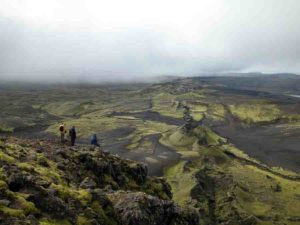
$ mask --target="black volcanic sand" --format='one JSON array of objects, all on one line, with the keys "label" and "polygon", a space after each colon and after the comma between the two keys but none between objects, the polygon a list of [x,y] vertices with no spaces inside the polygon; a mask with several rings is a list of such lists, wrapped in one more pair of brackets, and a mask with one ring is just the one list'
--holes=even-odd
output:
[{"label": "black volcanic sand", "polygon": [[[279,125],[259,125],[248,127],[242,126],[239,120],[228,114],[226,115],[227,121],[224,123],[216,123],[208,120],[203,123],[210,127],[221,136],[228,138],[231,143],[235,144],[235,146],[244,151],[250,156],[257,159],[268,166],[279,166],[296,172],[300,172],[300,129],[294,129],[289,131],[289,134],[285,135],[286,131],[284,127]],[[155,112],[149,112],[129,113],[120,113],[115,115],[123,115],[138,117],[138,118],[162,122],[178,126],[184,124],[183,120],[163,116]],[[126,154],[130,158],[143,161],[145,156]],[[160,148],[165,146],[159,144]]]},{"label": "black volcanic sand", "polygon": [[[238,102],[247,102],[248,95],[249,96],[255,97],[255,91],[249,91],[252,93],[247,93],[243,90],[235,90],[234,94],[243,94],[239,99],[235,98],[231,100],[231,96],[233,96],[232,89],[228,89],[229,97],[217,96],[217,98],[222,99],[223,105],[226,111],[226,118],[225,122],[217,122],[205,119],[204,124],[208,126],[221,136],[228,138],[230,142],[253,158],[257,159],[268,166],[275,166],[285,168],[296,172],[300,172],[300,128],[293,128],[287,124],[285,125],[279,121],[272,124],[266,125],[261,124],[249,126],[243,126],[239,119],[231,115],[226,105]],[[300,99],[298,98],[282,95],[275,95],[257,92],[260,100],[262,94],[266,100],[267,98],[278,105],[283,112],[294,114],[300,114]],[[222,89],[225,94],[227,92]]]},{"label": "black volcanic sand", "polygon": [[[268,125],[259,125],[247,127],[243,126],[237,119],[227,114],[226,117],[228,121],[220,123],[216,123],[212,121],[207,120],[203,123],[210,127],[216,132],[222,136],[228,138],[230,142],[240,149],[244,151],[250,156],[259,160],[269,166],[279,166],[296,172],[300,172],[300,128],[296,129],[290,129],[286,135],[286,127],[274,124]],[[149,168],[149,174],[159,176],[163,175],[163,169],[168,166],[175,164],[179,160],[180,156],[175,150],[165,147],[158,142],[160,134],[151,135],[147,137],[155,147],[155,153],[141,153],[130,151],[125,147],[131,142],[127,137],[134,131],[134,128],[129,127],[116,129],[108,132],[101,132],[97,133],[102,149],[121,156],[146,163]],[[112,115],[132,116],[146,120],[156,121],[179,126],[183,124],[183,120],[160,115],[159,113],[147,111],[136,113],[116,113]],[[43,132],[44,127],[36,127],[17,130],[13,135],[31,138],[54,138],[58,138],[48,133]],[[84,144],[89,144],[89,139],[78,139],[77,143]],[[156,163],[146,160],[150,158],[155,159]]]},{"label": "black volcanic sand", "polygon": [[143,120],[147,120],[159,122],[166,123],[166,124],[179,126],[185,123],[184,122],[182,119],[180,119],[162,115],[157,112],[151,111],[142,111],[144,112],[140,112],[132,113],[126,112],[112,113],[111,116],[130,116],[138,118]]},{"label": "black volcanic sand", "polygon": [[238,125],[234,126],[230,126],[224,125],[223,126],[219,125],[214,127],[213,129],[222,136],[228,138],[231,143],[235,144],[235,146],[244,151],[250,156],[259,160],[269,166],[279,166],[296,172],[300,172],[300,128],[291,130],[286,134],[286,129],[279,125],[269,125],[249,127],[243,127]]},{"label": "black volcanic sand", "polygon": [[[154,151],[150,153],[145,153],[133,152],[129,151],[125,154],[123,156],[134,160],[143,162],[147,164],[148,166],[148,173],[149,175],[158,176],[163,176],[163,172],[164,168],[166,168],[175,164],[179,161],[180,157],[180,154],[175,151],[174,149],[164,146],[159,143],[159,140],[161,136],[160,134],[153,134],[145,137],[149,139],[155,147],[154,146]],[[150,158],[151,160],[148,159]]]},{"label": "black volcanic sand", "polygon": [[[167,167],[176,164],[180,158],[180,154],[173,149],[160,144],[159,141],[161,134],[154,134],[146,136],[143,139],[147,138],[151,142],[154,147],[154,151],[150,153],[131,151],[126,149],[126,145],[130,144],[129,140],[125,138],[135,130],[132,128],[120,128],[109,132],[104,133],[99,135],[103,141],[102,145],[104,150],[117,154],[123,157],[142,162],[146,163],[148,166],[148,171],[149,175],[159,176],[163,176],[163,170]],[[124,112],[118,113],[114,113],[110,116],[131,116],[145,120],[160,122],[172,125],[180,126],[185,123],[183,120],[162,115],[156,112],[150,111],[143,111],[145,112],[129,113]]]},{"label": "black volcanic sand", "polygon": [[161,134],[154,134],[145,136],[143,139],[147,138],[151,142],[154,147],[154,152],[143,152],[131,151],[126,149],[126,145],[130,144],[130,141],[127,137],[135,130],[132,128],[120,128],[105,133],[99,134],[99,142],[103,150],[116,154],[120,155],[122,157],[146,163],[148,166],[148,175],[163,176],[163,170],[167,167],[173,165],[179,161],[180,155],[174,150],[160,144],[159,141]]}]

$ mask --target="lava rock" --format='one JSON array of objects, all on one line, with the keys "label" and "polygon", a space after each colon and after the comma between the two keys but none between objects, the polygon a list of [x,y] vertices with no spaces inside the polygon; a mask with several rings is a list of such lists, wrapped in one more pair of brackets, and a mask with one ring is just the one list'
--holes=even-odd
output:
[{"label": "lava rock", "polygon": [[113,203],[114,208],[117,216],[123,225],[131,225],[135,224],[144,225],[194,225],[199,224],[199,217],[197,212],[193,210],[184,210],[176,205],[173,201],[167,200],[162,200],[156,197],[151,196],[141,192],[134,193],[132,192],[123,192],[122,191],[109,195],[109,197]]},{"label": "lava rock", "polygon": [[79,187],[82,188],[88,189],[92,189],[96,188],[97,185],[95,181],[89,177],[87,177],[81,182]]}]

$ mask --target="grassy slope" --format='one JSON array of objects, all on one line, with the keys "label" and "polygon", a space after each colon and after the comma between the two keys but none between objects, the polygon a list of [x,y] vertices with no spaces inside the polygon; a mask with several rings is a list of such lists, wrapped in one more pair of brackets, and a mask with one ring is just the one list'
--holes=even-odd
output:
[{"label": "grassy slope", "polygon": [[267,122],[271,122],[276,120],[280,118],[281,113],[279,109],[276,105],[268,103],[269,102],[255,102],[251,103],[252,102],[248,103],[236,105],[229,105],[230,112],[241,120],[249,124],[250,123]]},{"label": "grassy slope", "polygon": [[[230,177],[230,185],[226,186],[220,186],[216,185],[216,215],[220,220],[226,218],[226,214],[230,213],[230,209],[225,209],[221,210],[221,205],[224,204],[223,198],[230,194],[235,196],[235,201],[231,204],[241,212],[255,216],[258,220],[258,224],[270,224],[277,223],[296,224],[292,219],[298,219],[300,208],[299,194],[300,188],[300,180],[296,181],[287,177],[294,178],[295,174],[281,170],[279,176],[276,170],[267,170],[260,166],[260,163],[255,160],[250,158],[245,154],[232,146],[228,149],[228,144],[221,146],[198,146],[194,141],[181,142],[179,137],[177,144],[173,141],[176,133],[164,137],[161,142],[169,146],[174,146],[176,150],[183,155],[183,159],[177,164],[165,170],[165,175],[170,183],[174,192],[174,199],[181,204],[191,204],[191,194],[192,186],[196,186],[197,182],[195,175],[200,168],[206,167],[210,167],[213,172],[210,172],[210,176],[218,182],[218,173],[226,174],[226,177]],[[207,205],[200,205],[194,204],[203,210],[207,210]],[[187,164],[187,156],[193,162]],[[228,156],[224,151],[229,151],[233,153]],[[245,159],[254,163],[248,163],[241,159]],[[232,154],[238,156],[233,158]],[[210,166],[211,162],[213,162],[213,166]]]}]

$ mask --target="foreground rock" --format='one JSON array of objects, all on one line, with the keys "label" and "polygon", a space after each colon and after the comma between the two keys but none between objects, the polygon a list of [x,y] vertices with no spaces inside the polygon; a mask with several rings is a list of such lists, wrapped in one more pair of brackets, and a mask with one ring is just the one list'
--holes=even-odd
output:
[{"label": "foreground rock", "polygon": [[35,141],[12,138],[0,143],[0,163],[1,167],[0,176],[0,224],[10,225],[15,224],[47,224],[110,225],[114,224],[131,225],[135,224],[144,225],[188,225],[199,224],[199,215],[194,209],[186,208],[181,208],[171,200],[172,196],[169,184],[163,179],[147,176],[147,167],[143,164],[121,158],[117,156],[96,151],[91,151],[87,148],[81,147],[71,148],[59,145],[53,142]]},{"label": "foreground rock", "polygon": [[199,220],[197,212],[191,208],[185,210],[177,206],[173,201],[167,200],[163,200],[153,196],[140,192],[136,193],[119,191],[109,195],[109,198],[112,202],[114,206],[115,211],[123,225],[131,225],[136,224],[145,225],[152,224],[150,225],[171,224],[180,224],[185,225],[194,224],[198,224],[198,220]]}]

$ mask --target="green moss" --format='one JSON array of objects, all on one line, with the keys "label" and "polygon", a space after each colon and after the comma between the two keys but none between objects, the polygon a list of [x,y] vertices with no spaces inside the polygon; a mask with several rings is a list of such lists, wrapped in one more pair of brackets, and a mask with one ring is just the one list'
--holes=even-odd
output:
[{"label": "green moss", "polygon": [[41,166],[37,164],[35,166],[36,173],[37,172],[40,174],[49,181],[52,181],[53,179],[54,178],[60,182],[62,181],[61,177],[57,169],[56,168],[52,168],[55,166],[45,167]]},{"label": "green moss", "polygon": [[207,117],[212,119],[216,121],[224,120],[226,111],[225,110],[223,105],[221,104],[214,103],[210,103],[208,107],[208,109],[206,113],[206,115]]},{"label": "green moss", "polygon": [[204,114],[200,112],[194,112],[194,111],[191,113],[190,114],[193,118],[193,119],[197,121],[201,121],[204,117]]},{"label": "green moss", "polygon": [[154,96],[153,99],[154,100],[163,100],[167,101],[165,100],[171,100],[169,101],[175,100],[176,96],[175,96],[169,93],[163,92],[161,93],[160,93]]},{"label": "green moss", "polygon": [[169,139],[170,144],[174,146],[188,146],[193,144],[193,143],[198,140],[193,136],[189,136],[184,133],[181,129],[179,129],[173,133],[168,137]]},{"label": "green moss", "polygon": [[14,144],[11,143],[7,144],[6,145],[5,152],[10,156],[11,156],[16,160],[22,157],[24,157],[28,155],[28,153],[27,149],[22,146],[18,144]]},{"label": "green moss", "polygon": [[11,163],[15,162],[15,159],[12,157],[8,155],[2,151],[0,151],[0,160],[6,161],[7,163]]},{"label": "green moss", "polygon": [[226,139],[220,136],[207,127],[203,126],[198,126],[193,130],[193,134],[197,137],[200,142],[205,143],[212,146],[214,145],[218,145],[226,142]]},{"label": "green moss", "polygon": [[[115,220],[113,212],[110,212],[110,210],[114,210],[112,208],[108,206],[105,211],[103,208],[102,208],[98,201],[94,201],[90,206],[97,215],[103,220],[105,224],[110,225],[116,225],[118,224]],[[77,225],[86,225],[93,224],[91,218],[89,218],[89,213],[84,212],[77,216]]]},{"label": "green moss", "polygon": [[70,223],[68,220],[53,220],[55,219],[41,218],[43,219],[39,220],[40,225],[71,225],[71,221]]},{"label": "green moss", "polygon": [[183,110],[177,108],[178,104],[178,101],[176,101],[176,96],[172,95],[168,93],[160,93],[152,98],[152,104],[153,102],[152,110],[157,112],[161,114],[162,115],[177,118],[182,118],[183,116]]},{"label": "green moss", "polygon": [[92,198],[91,194],[86,190],[82,189],[77,191],[76,190],[77,195],[77,199],[81,202],[82,205],[86,205],[91,202]]},{"label": "green moss", "polygon": [[300,122],[300,114],[290,114],[286,115],[283,115],[282,118],[287,119],[289,123],[291,123]]},{"label": "green moss", "polygon": [[0,124],[0,133],[11,133],[15,130],[13,129],[15,128],[7,126],[3,124]]},{"label": "green moss", "polygon": [[18,193],[16,193],[16,198],[19,203],[21,208],[23,211],[25,215],[27,215],[31,213],[38,212],[38,209],[36,208],[34,203],[28,201],[24,198],[24,194]]},{"label": "green moss", "polygon": [[17,163],[17,166],[21,169],[28,172],[36,172],[40,174],[45,179],[49,181],[52,181],[54,177],[57,181],[61,181],[61,178],[57,170],[52,167],[44,167],[38,164],[38,162],[34,161],[30,161],[32,162],[27,162]]},{"label": "green moss", "polygon": [[164,175],[170,184],[172,188],[173,194],[173,200],[181,205],[184,205],[190,198],[190,192],[192,188],[196,185],[196,181],[193,177],[193,175],[196,171],[196,168],[191,169],[193,170],[188,171],[184,171],[184,167],[186,163],[186,161],[181,161],[175,165],[165,169],[164,171]]},{"label": "green moss", "polygon": [[0,212],[1,212],[5,215],[13,217],[24,218],[25,218],[25,216],[23,210],[19,209],[14,209],[0,204]]},{"label": "green moss", "polygon": [[205,98],[205,97],[202,93],[198,92],[188,92],[183,94],[177,95],[176,94],[176,99],[181,100],[197,100]]},{"label": "green moss", "polygon": [[29,163],[23,162],[21,163],[17,163],[17,165],[20,169],[28,172],[32,172],[35,171],[34,166]]},{"label": "green moss", "polygon": [[[74,125],[76,127],[77,131],[78,137],[84,137],[88,138],[94,133],[101,129],[102,130],[111,130],[123,127],[128,124],[128,119],[123,121],[120,119],[112,117],[106,117],[94,118],[92,119],[88,116],[83,116],[81,117],[76,119],[72,119],[66,120],[64,121],[66,125],[67,129]],[[59,135],[59,131],[58,130],[59,126],[59,122],[48,127],[46,131],[54,134]]]},{"label": "green moss", "polygon": [[102,207],[99,203],[98,201],[93,201],[91,205],[91,207],[94,211],[95,212],[102,217],[105,222],[105,224],[110,225],[117,225],[116,219],[114,214],[114,210],[112,206],[110,205],[106,206],[106,207],[104,210]]},{"label": "green moss", "polygon": [[[286,179],[273,174],[272,173],[254,166],[249,165],[233,164],[234,166],[229,167],[228,173],[232,175],[235,181],[239,183],[242,186],[248,187],[247,192],[243,191],[237,192],[238,198],[241,205],[247,212],[256,216],[261,216],[268,215],[274,217],[277,215],[281,215],[281,221],[284,217],[288,216],[292,217],[297,215],[297,212],[300,207],[299,202],[294,197],[296,193],[300,191],[300,186],[299,182]],[[274,187],[278,184],[282,187],[282,190],[279,192],[274,191]]]},{"label": "green moss", "polygon": [[188,104],[188,107],[189,105],[191,111],[194,112],[203,113],[207,111],[208,109],[207,105],[199,103],[195,103],[193,104]]},{"label": "green moss", "polygon": [[262,103],[258,103],[253,103],[244,104],[236,105],[229,105],[230,112],[241,120],[247,123],[269,122],[273,121],[277,119],[281,116],[281,112],[277,106],[276,105],[263,102]]},{"label": "green moss", "polygon": [[1,180],[0,181],[0,189],[3,188],[7,188],[7,183],[5,181]]},{"label": "green moss", "polygon": [[149,178],[146,182],[143,189],[147,194],[157,196],[162,199],[163,199],[167,200],[171,198],[165,193],[164,187],[160,180],[153,179]]},{"label": "green moss", "polygon": [[182,129],[177,129],[174,133],[164,135],[163,140],[162,138],[162,143],[169,143],[170,146],[181,147],[185,147],[191,150],[194,148],[193,146],[198,143],[205,145],[209,145],[212,146],[221,144],[226,142],[225,138],[221,137],[207,127],[203,126],[199,126],[189,132],[188,134],[181,130]]},{"label": "green moss", "polygon": [[59,195],[62,199],[66,200],[69,198],[77,199],[83,206],[86,206],[91,201],[92,197],[90,193],[86,190],[84,189],[80,189],[78,190],[72,187],[66,186],[67,185],[57,184],[57,185],[52,183],[50,187],[58,191]]},{"label": "green moss", "polygon": [[60,184],[56,184],[52,183],[50,187],[51,188],[52,188],[58,191],[59,196],[63,199],[68,199],[69,197],[73,197],[75,194],[74,190],[69,187],[65,185]]},{"label": "green moss", "polygon": [[77,218],[77,225],[92,225],[91,221],[89,221],[91,220],[85,217],[85,216],[81,214],[81,216],[80,214]]},{"label": "green moss", "polygon": [[91,207],[97,214],[102,215],[104,214],[104,211],[101,206],[99,202],[98,201],[94,201],[91,203]]}]

